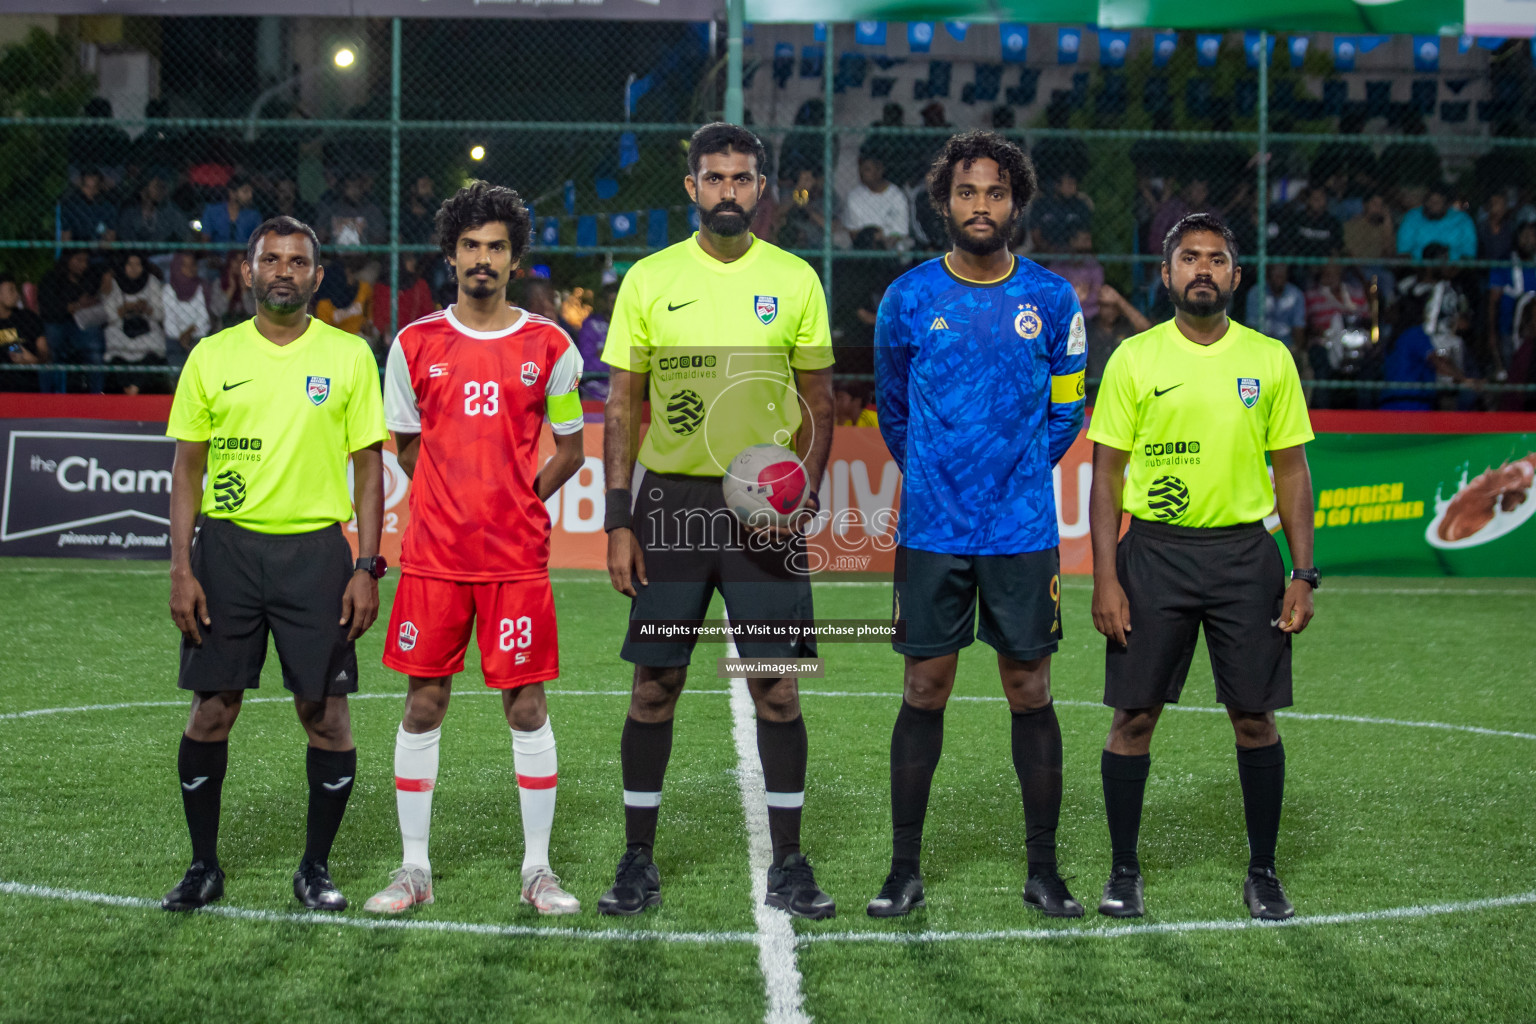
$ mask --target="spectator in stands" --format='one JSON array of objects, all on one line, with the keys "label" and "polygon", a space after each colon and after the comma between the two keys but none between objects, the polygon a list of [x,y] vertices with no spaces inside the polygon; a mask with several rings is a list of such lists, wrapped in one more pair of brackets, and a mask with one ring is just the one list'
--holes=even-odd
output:
[{"label": "spectator in stands", "polygon": [[1369,312],[1364,289],[1352,275],[1348,277],[1338,263],[1330,262],[1320,269],[1312,285],[1306,292],[1306,312],[1308,333],[1313,344],[1318,343],[1330,330],[1343,327],[1348,320],[1369,316]]},{"label": "spectator in stands", "polygon": [[314,227],[316,214],[315,207],[301,198],[296,182],[290,177],[283,176],[277,179],[273,186],[272,199],[272,216],[288,216]]},{"label": "spectator in stands", "polygon": [[1097,298],[1097,314],[1087,320],[1087,362],[1086,373],[1088,402],[1092,404],[1109,357],[1126,338],[1150,329],[1152,322],[1115,288],[1105,283],[1100,289]]},{"label": "spectator in stands", "polygon": [[[1507,383],[1513,384],[1536,385],[1536,300],[1536,292],[1527,292],[1516,302],[1512,319],[1517,325],[1517,344],[1508,365]],[[1505,392],[1499,401],[1499,410],[1508,412],[1536,411],[1536,391]]]},{"label": "spectator in stands", "polygon": [[[823,206],[823,177],[811,168],[801,168],[796,174],[788,191],[789,201],[781,203],[776,218],[775,234],[778,246],[789,249],[806,249],[820,247],[823,241],[825,221]],[[834,222],[834,242],[845,238],[847,233],[838,231]]]},{"label": "spectator in stands", "polygon": [[1180,192],[1172,192],[1172,181],[1168,183],[1169,193],[1159,202],[1149,197],[1154,209],[1145,246],[1147,252],[1158,254],[1162,252],[1164,238],[1173,225],[1189,214],[1212,210],[1212,205],[1209,201],[1209,184],[1203,177],[1192,177]]},{"label": "spectator in stands", "polygon": [[1069,171],[1064,171],[1057,178],[1052,188],[1034,200],[1028,211],[1029,223],[1034,251],[1050,253],[1073,251],[1072,242],[1078,234],[1090,231],[1093,213],[1092,201],[1078,190],[1078,178]]},{"label": "spectator in stands", "polygon": [[1495,191],[1477,214],[1477,258],[1488,260],[1504,260],[1509,258],[1513,249],[1517,227],[1515,219],[1509,208],[1508,198],[1503,192]]},{"label": "spectator in stands", "polygon": [[322,242],[343,246],[384,243],[389,223],[380,208],[368,198],[368,178],[360,172],[351,172],[345,177],[341,196],[321,204],[315,226]]},{"label": "spectator in stands", "polygon": [[128,242],[155,244],[191,241],[192,235],[188,216],[170,201],[165,179],[153,174],[140,190],[137,202],[126,204],[121,210],[117,223],[117,239]]},{"label": "spectator in stands", "polygon": [[[109,318],[104,329],[105,362],[144,366],[165,364],[165,348],[162,304],[163,289],[149,262],[139,253],[131,252],[122,257],[111,288],[102,300]],[[168,378],[155,374],[113,374],[112,390],[128,394],[167,390],[157,386],[168,382]]]},{"label": "spectator in stands", "polygon": [[1526,295],[1536,294],[1536,220],[1521,223],[1515,235],[1510,267],[1489,270],[1487,284],[1487,345],[1498,357],[1497,368],[1508,367],[1517,346],[1514,310]]},{"label": "spectator in stands", "polygon": [[[400,294],[396,312],[396,330],[441,308],[434,300],[430,283],[420,272],[421,255],[412,253],[401,254],[401,267],[399,277]],[[390,319],[390,284],[381,280],[374,285],[373,319],[380,338],[392,338]]]},{"label": "spectator in stands", "polygon": [[1246,326],[1283,342],[1299,360],[1306,347],[1306,301],[1304,293],[1295,285],[1289,282],[1289,268],[1285,263],[1272,262],[1267,265],[1264,286],[1250,289],[1247,300]]},{"label": "spectator in stands", "polygon": [[1427,245],[1438,243],[1446,246],[1451,260],[1472,259],[1476,254],[1477,236],[1475,224],[1468,214],[1450,205],[1450,188],[1442,182],[1428,188],[1421,206],[1408,211],[1404,216],[1397,232],[1397,254],[1408,256],[1422,252]]},{"label": "spectator in stands", "polygon": [[124,161],[132,147],[127,135],[113,120],[113,111],[110,101],[104,97],[96,96],[87,101],[81,113],[83,117],[93,119],[94,123],[78,125],[70,130],[66,144],[71,169],[82,176],[87,168],[95,170],[107,169],[105,188],[113,188],[122,177]]},{"label": "spectator in stands", "polygon": [[431,243],[435,224],[435,216],[441,202],[436,194],[434,179],[429,175],[423,174],[418,177],[404,201],[400,217],[400,241],[411,243]]},{"label": "spectator in stands", "polygon": [[243,278],[244,251],[233,250],[224,254],[219,269],[216,285],[207,289],[208,303],[211,322],[215,330],[233,326],[255,315],[254,295],[245,286]]},{"label": "spectator in stands", "polygon": [[[605,343],[619,286],[617,280],[603,285],[595,298],[593,308],[578,332],[575,342],[585,368],[592,370],[602,370],[601,353]],[[581,394],[583,399],[605,401],[608,395],[609,385],[607,379],[595,379],[582,383]]]},{"label": "spectator in stands", "polygon": [[[0,271],[0,351],[3,355],[0,365],[30,366],[49,362],[50,354],[45,325],[39,316],[24,306],[20,289],[13,275]],[[0,392],[37,392],[43,382],[39,379],[44,371],[8,371],[0,375]]]},{"label": "spectator in stands", "polygon": [[833,389],[834,399],[834,426],[878,427],[878,416],[872,405],[870,383],[839,378],[834,381]]},{"label": "spectator in stands", "polygon": [[1091,232],[1085,227],[1075,232],[1065,243],[1058,243],[1047,239],[1047,244],[1053,247],[1047,251],[1069,251],[1074,254],[1072,258],[1051,263],[1047,269],[1070,282],[1073,286],[1085,319],[1090,320],[1097,316],[1099,309],[1100,295],[1105,283],[1105,275],[1103,267],[1093,255],[1093,241]]},{"label": "spectator in stands", "polygon": [[1343,250],[1343,229],[1338,219],[1328,211],[1328,192],[1322,184],[1314,183],[1305,188],[1300,206],[1282,210],[1277,220],[1279,233],[1276,239],[1275,251],[1285,255],[1307,257],[1330,257],[1338,255]]},{"label": "spectator in stands", "polygon": [[115,240],[118,215],[115,206],[104,196],[102,174],[94,167],[88,167],[81,170],[78,186],[61,198],[59,211],[62,242],[77,241],[109,242]]},{"label": "spectator in stands", "polygon": [[884,160],[867,148],[860,154],[858,166],[859,183],[850,190],[845,200],[843,226],[852,234],[874,227],[880,232],[880,242],[875,248],[893,249],[902,247],[908,243],[911,234],[909,199],[905,192],[886,179]]},{"label": "spectator in stands", "polygon": [[1388,388],[1381,392],[1379,408],[1386,410],[1430,410],[1436,407],[1436,392],[1433,387],[1438,375],[1458,382],[1464,380],[1459,369],[1438,350],[1423,322],[1423,302],[1415,297],[1408,297],[1399,305],[1398,328],[1382,363],[1382,377],[1385,382],[1410,383],[1430,386],[1404,389]]},{"label": "spectator in stands", "polygon": [[377,341],[372,314],[373,295],[371,282],[363,274],[365,262],[360,256],[349,255],[327,267],[325,277],[319,290],[314,315],[323,322],[349,333]]},{"label": "spectator in stands", "polygon": [[226,198],[222,201],[207,204],[201,214],[201,229],[203,240],[210,242],[233,243],[244,246],[250,235],[261,222],[261,214],[253,207],[254,189],[245,177],[236,176],[230,178],[226,187]]},{"label": "spectator in stands", "polygon": [[[38,292],[39,305],[50,353],[57,362],[99,365],[103,357],[104,339],[102,329],[107,320],[102,304],[102,293],[109,284],[108,275],[92,269],[89,252],[70,249],[40,281]],[[94,371],[86,380],[85,389],[93,393],[100,393],[103,385],[102,374]],[[44,390],[65,391],[64,380],[51,376],[44,384]]]},{"label": "spectator in stands", "polygon": [[201,339],[212,333],[212,325],[205,287],[198,273],[196,255],[184,250],[176,255],[162,293],[162,305],[166,360],[168,364],[179,368],[184,365],[189,352]]}]

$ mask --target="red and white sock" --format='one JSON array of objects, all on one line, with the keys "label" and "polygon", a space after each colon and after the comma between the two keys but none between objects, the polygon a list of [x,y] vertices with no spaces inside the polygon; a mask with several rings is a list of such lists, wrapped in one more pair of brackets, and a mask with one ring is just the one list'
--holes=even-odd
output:
[{"label": "red and white sock", "polygon": [[524,871],[537,867],[549,867],[548,850],[556,799],[557,769],[556,745],[550,722],[546,719],[544,726],[532,731],[511,730],[515,770],[517,775],[521,813],[525,839]]},{"label": "red and white sock", "polygon": [[403,863],[417,865],[430,871],[428,852],[432,801],[438,769],[441,727],[422,733],[408,733],[402,724],[398,729],[394,764],[398,817],[403,841]]}]

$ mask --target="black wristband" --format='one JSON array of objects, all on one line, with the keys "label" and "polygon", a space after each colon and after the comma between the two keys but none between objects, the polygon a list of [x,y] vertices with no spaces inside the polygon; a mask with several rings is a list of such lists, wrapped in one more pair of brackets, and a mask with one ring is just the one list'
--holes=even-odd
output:
[{"label": "black wristband", "polygon": [[605,495],[605,508],[604,529],[605,533],[611,533],[614,529],[632,528],[632,497],[629,489],[616,488],[607,491]]}]

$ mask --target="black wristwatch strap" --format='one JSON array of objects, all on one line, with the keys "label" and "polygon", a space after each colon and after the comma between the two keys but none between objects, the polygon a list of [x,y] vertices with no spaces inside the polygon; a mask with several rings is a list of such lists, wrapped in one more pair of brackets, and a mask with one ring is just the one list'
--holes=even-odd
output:
[{"label": "black wristwatch strap", "polygon": [[1314,568],[1292,568],[1290,579],[1294,581],[1302,581],[1308,583],[1315,591],[1320,585],[1320,573],[1318,569]]}]

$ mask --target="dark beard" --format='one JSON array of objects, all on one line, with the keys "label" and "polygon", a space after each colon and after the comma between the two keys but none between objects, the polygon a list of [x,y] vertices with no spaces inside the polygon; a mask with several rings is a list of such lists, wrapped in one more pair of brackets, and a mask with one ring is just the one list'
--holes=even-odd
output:
[{"label": "dark beard", "polygon": [[482,281],[471,274],[460,279],[459,286],[465,295],[474,299],[483,299],[491,297],[497,292],[498,284],[493,277]]},{"label": "dark beard", "polygon": [[285,282],[291,289],[291,298],[275,299],[271,297],[272,286],[258,278],[253,283],[253,290],[258,304],[264,309],[276,315],[283,316],[290,315],[307,307],[314,293],[313,289],[306,291],[295,283]]},{"label": "dark beard", "polygon": [[951,214],[946,219],[946,229],[951,241],[955,247],[972,255],[982,257],[993,255],[1007,246],[1017,223],[1017,216],[999,225],[993,235],[985,239],[977,239],[969,236],[964,229],[964,224],[958,224]]},{"label": "dark beard", "polygon": [[1226,310],[1232,297],[1232,291],[1222,291],[1219,286],[1215,286],[1216,298],[1209,301],[1195,301],[1188,298],[1187,294],[1188,286],[1186,286],[1186,293],[1180,293],[1170,289],[1170,300],[1175,308],[1195,318],[1207,318]]},{"label": "dark beard", "polygon": [[707,212],[702,213],[702,224],[711,233],[721,237],[737,237],[747,231],[757,208],[745,209],[732,202],[723,201]]}]

